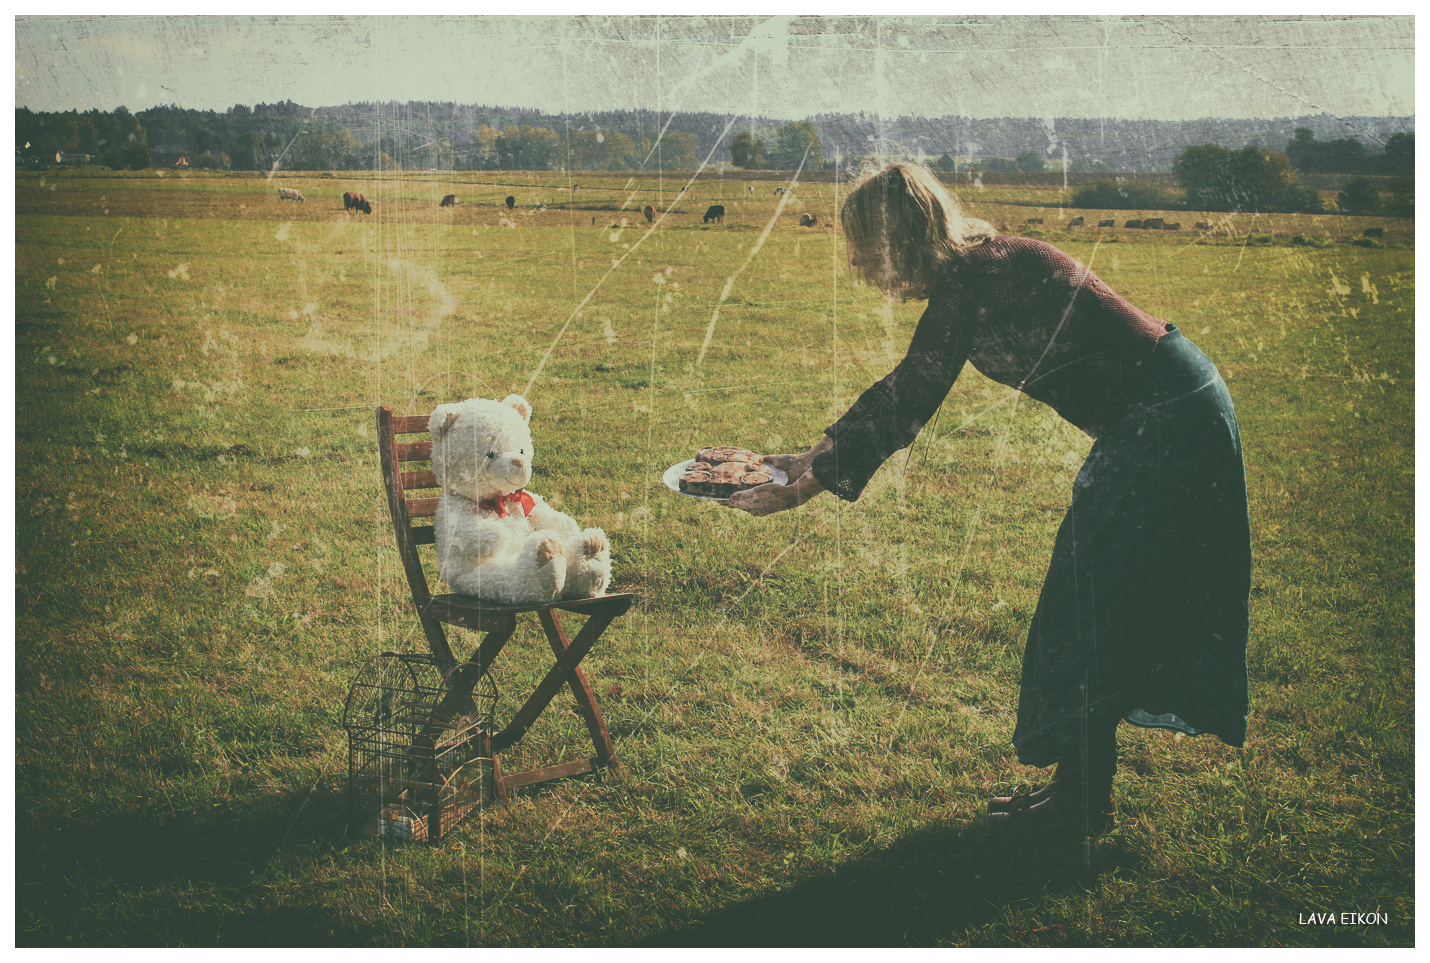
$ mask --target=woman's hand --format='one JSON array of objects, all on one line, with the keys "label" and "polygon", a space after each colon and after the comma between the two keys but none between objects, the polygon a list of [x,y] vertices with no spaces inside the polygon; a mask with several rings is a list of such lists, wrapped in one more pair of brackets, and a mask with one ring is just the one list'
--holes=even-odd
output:
[{"label": "woman's hand", "polygon": [[795,481],[783,486],[770,483],[735,493],[726,501],[729,507],[745,511],[754,516],[759,517],[797,507],[825,490],[813,474],[805,471]]},{"label": "woman's hand", "polygon": [[787,454],[780,454],[765,456],[764,462],[785,472],[792,483],[807,473],[814,459],[819,455],[833,447],[833,442],[828,436],[824,436],[818,443],[807,452],[799,455]]}]

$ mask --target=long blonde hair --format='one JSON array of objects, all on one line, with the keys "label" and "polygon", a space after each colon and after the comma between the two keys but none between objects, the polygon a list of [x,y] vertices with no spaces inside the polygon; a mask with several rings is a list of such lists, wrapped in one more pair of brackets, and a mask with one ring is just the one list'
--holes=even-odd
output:
[{"label": "long blonde hair", "polygon": [[859,268],[865,279],[889,296],[906,300],[927,298],[949,260],[997,234],[990,223],[965,215],[956,196],[949,192],[926,167],[905,163],[894,163],[863,176],[852,189],[841,210],[841,221],[851,252],[865,260]]}]

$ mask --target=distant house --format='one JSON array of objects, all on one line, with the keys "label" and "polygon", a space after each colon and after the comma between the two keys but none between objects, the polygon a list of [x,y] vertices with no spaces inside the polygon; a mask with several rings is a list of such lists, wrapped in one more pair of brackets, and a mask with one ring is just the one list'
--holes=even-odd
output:
[{"label": "distant house", "polygon": [[60,152],[56,154],[56,163],[66,166],[83,166],[88,165],[91,161],[92,155],[85,153],[74,153]]}]

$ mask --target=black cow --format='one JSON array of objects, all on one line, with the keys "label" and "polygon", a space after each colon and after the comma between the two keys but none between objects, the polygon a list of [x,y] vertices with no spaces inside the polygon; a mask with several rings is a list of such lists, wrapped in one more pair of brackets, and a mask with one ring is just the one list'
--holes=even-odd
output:
[{"label": "black cow", "polygon": [[514,196],[507,196],[505,199],[505,205],[509,211],[514,209],[515,200]]},{"label": "black cow", "polygon": [[1028,218],[1026,223],[1030,225],[1040,225],[1044,223],[1044,218]]},{"label": "black cow", "polygon": [[711,205],[708,209],[703,218],[703,223],[710,223],[712,220],[722,224],[725,213],[724,205]]},{"label": "black cow", "polygon": [[455,206],[457,202],[457,197],[453,194],[448,194],[443,197],[439,206],[444,207]]},{"label": "black cow", "polygon": [[1199,230],[1211,230],[1212,228],[1211,223],[1203,221],[1201,222],[1197,222],[1194,229]]},{"label": "black cow", "polygon": [[1068,228],[1082,227],[1085,223],[1085,220],[1083,216],[1076,216],[1069,221]]},{"label": "black cow", "polygon": [[1160,230],[1164,228],[1164,218],[1149,218],[1143,220],[1141,227],[1148,230]]},{"label": "black cow", "polygon": [[648,223],[653,223],[655,211],[652,205],[648,205],[643,208],[643,213]]},{"label": "black cow", "polygon": [[1165,223],[1162,229],[1172,231],[1177,231],[1181,230],[1181,226],[1180,222]]},{"label": "black cow", "polygon": [[1365,237],[1382,237],[1384,232],[1383,228],[1377,227],[1373,227],[1365,229],[1362,236]]},{"label": "black cow", "polygon": [[1135,229],[1140,228],[1144,225],[1141,219],[1137,219],[1125,221],[1124,228],[1129,229]]},{"label": "black cow", "polygon": [[801,226],[812,227],[816,226],[817,220],[816,216],[808,213],[801,213],[799,222]]}]

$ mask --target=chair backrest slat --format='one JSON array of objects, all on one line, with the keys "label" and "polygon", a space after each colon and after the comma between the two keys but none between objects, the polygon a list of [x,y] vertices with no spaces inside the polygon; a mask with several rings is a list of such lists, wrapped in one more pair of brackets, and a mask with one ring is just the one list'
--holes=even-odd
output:
[{"label": "chair backrest slat", "polygon": [[400,476],[401,486],[404,491],[419,489],[430,489],[439,487],[435,473],[431,469],[412,472],[402,472]]},{"label": "chair backrest slat", "polygon": [[[439,497],[409,498],[404,494],[407,490],[436,488],[436,476],[430,468],[403,472],[404,463],[431,461],[431,444],[427,429],[430,419],[428,415],[394,416],[388,407],[377,408],[378,439],[386,493],[403,568],[429,644],[434,655],[451,661],[452,655],[440,623],[425,612],[432,595],[418,550],[418,545],[435,544],[435,531],[431,525],[414,526],[411,519],[435,516]],[[422,435],[422,441],[397,441],[400,435]]]},{"label": "chair backrest slat", "polygon": [[[430,498],[418,498],[406,499],[407,512],[408,518],[422,518],[435,516],[440,499],[436,497]],[[415,531],[420,529],[411,529]]]}]

